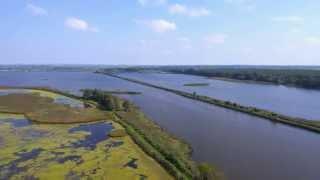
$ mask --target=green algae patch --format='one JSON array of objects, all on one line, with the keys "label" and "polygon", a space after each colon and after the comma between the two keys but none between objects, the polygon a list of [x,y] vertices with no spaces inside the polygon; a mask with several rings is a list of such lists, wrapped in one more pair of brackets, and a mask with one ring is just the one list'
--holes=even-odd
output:
[{"label": "green algae patch", "polygon": [[[110,117],[107,112],[103,112],[94,107],[88,108],[80,108],[72,107],[66,104],[56,103],[52,96],[45,96],[40,93],[14,93],[0,96],[0,112],[12,113],[17,114],[23,114],[29,119],[36,122],[43,123],[67,123],[88,122],[95,121],[104,120]],[[49,94],[52,92],[48,92]]]},{"label": "green algae patch", "polygon": [[[15,127],[8,121],[4,121],[0,126],[0,142],[1,146],[0,153],[0,179],[82,179],[147,179],[172,179],[172,177],[155,161],[143,152],[132,140],[129,136],[113,138],[106,135],[106,139],[96,142],[94,148],[89,148],[86,146],[75,146],[80,142],[86,141],[92,132],[87,132],[85,128],[78,128],[98,124],[96,123],[51,125],[47,124],[32,124],[22,127]],[[123,129],[118,123],[100,122],[98,123],[110,126],[114,130],[119,130]],[[6,119],[4,114],[1,119]],[[99,137],[104,134],[98,133]],[[77,129],[77,131],[70,131],[73,129]]]}]

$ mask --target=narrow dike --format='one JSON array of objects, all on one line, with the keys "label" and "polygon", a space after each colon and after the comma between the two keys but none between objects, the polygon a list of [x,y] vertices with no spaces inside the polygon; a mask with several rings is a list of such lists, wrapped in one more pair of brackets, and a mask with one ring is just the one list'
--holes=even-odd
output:
[{"label": "narrow dike", "polygon": [[275,122],[285,124],[296,127],[304,129],[318,133],[320,133],[320,123],[316,121],[309,120],[300,118],[296,118],[284,115],[279,114],[274,112],[253,107],[244,106],[233,102],[221,100],[206,96],[198,95],[194,93],[190,93],[174,89],[164,87],[144,82],[139,80],[123,77],[112,73],[104,72],[95,72],[117,78],[131,82],[150,87],[155,88],[176,94],[177,95],[194,100],[195,100],[209,104],[214,105],[233,110],[251,115],[259,117]]},{"label": "narrow dike", "polygon": [[[126,129],[126,131],[137,145],[147,154],[153,158],[163,167],[167,170],[169,174],[171,174],[174,178],[179,179],[192,179],[192,174],[185,169],[180,166],[178,166],[174,164],[166,158],[166,155],[165,150],[159,150],[159,147],[156,146],[153,141],[148,139],[145,134],[142,133],[137,129],[124,120],[124,117],[115,112],[115,114],[114,112],[115,117],[114,121],[118,123]],[[173,161],[177,163],[177,160]]]}]

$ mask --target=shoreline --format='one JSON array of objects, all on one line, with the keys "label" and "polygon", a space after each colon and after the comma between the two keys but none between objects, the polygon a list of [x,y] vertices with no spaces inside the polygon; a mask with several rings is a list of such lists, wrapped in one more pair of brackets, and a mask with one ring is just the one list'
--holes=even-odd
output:
[{"label": "shoreline", "polygon": [[233,102],[221,100],[213,98],[206,96],[194,94],[182,91],[164,87],[160,86],[134,79],[123,77],[112,73],[104,72],[95,72],[103,74],[124,80],[142,85],[151,87],[173,93],[180,96],[190,99],[221,107],[232,110],[244,113],[250,115],[262,118],[273,122],[280,123],[307,130],[315,132],[320,134],[320,122],[299,118],[292,117],[284,115],[270,111],[261,109],[254,107],[244,106]]}]

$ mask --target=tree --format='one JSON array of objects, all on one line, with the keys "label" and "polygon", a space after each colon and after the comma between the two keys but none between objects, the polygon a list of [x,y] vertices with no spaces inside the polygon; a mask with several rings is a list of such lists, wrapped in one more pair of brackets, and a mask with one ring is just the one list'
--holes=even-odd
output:
[{"label": "tree", "polygon": [[199,180],[211,180],[218,179],[218,175],[216,173],[215,169],[210,165],[206,163],[201,163],[203,164],[198,165],[198,169],[199,169],[200,176]]}]

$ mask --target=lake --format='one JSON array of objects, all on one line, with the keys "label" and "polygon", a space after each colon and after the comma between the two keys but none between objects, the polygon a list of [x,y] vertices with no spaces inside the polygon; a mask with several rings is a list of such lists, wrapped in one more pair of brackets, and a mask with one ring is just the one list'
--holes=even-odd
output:
[{"label": "lake", "polygon": [[[157,89],[143,86],[103,75],[86,72],[0,72],[0,85],[21,86],[49,86],[77,93],[83,88],[99,88],[107,90],[126,90],[143,92],[143,95],[125,96],[135,103],[151,118],[171,133],[186,140],[193,148],[193,158],[198,161],[205,161],[215,165],[224,172],[227,178],[232,180],[265,179],[290,179],[295,180],[304,179],[317,180],[320,176],[318,168],[320,145],[319,134],[281,124],[276,124],[267,120],[215,106],[184,98],[174,94]],[[306,94],[305,101],[312,100],[311,104],[315,103],[319,93],[315,91],[303,90],[292,88],[253,84],[235,83],[205,79],[200,77],[190,77],[184,75],[174,83],[173,79],[181,75],[176,75],[172,78],[165,74],[133,74],[124,75],[143,80],[152,79],[153,83],[170,87],[178,87],[182,90],[195,91],[201,94],[212,89],[220,87],[220,96],[216,98],[226,99],[238,97],[237,93],[259,96],[249,92],[254,91],[261,95],[259,89],[267,88],[268,95],[262,95],[261,99],[267,102],[271,101],[268,97],[277,92],[276,88],[285,89],[282,95],[287,95],[286,99],[304,99],[300,94]],[[196,78],[201,78],[201,82],[210,82],[210,87],[186,87],[182,84],[198,82]],[[309,106],[299,110],[301,115],[310,108],[309,113],[314,111]],[[294,96],[290,91],[298,93],[299,97]],[[307,92],[315,94],[313,99]],[[233,92],[232,87],[240,88]],[[247,92],[236,92],[240,89]],[[277,101],[272,103],[280,103],[279,97]],[[212,81],[217,83],[215,86]]]}]

